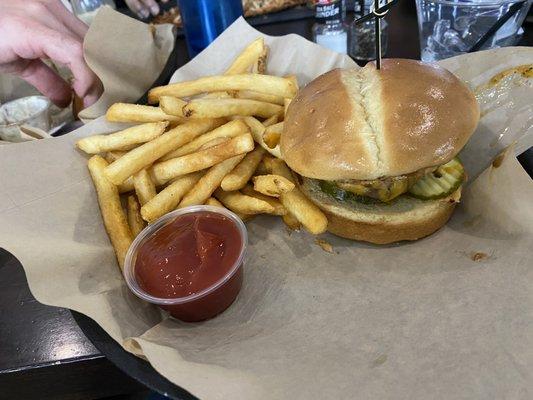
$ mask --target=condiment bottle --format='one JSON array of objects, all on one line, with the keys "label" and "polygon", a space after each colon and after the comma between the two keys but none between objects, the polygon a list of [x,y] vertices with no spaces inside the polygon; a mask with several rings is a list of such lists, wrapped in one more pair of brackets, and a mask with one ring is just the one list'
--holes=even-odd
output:
[{"label": "condiment bottle", "polygon": [[[375,0],[356,0],[354,8],[354,19],[350,27],[350,31],[348,47],[348,52],[351,57],[356,60],[366,61],[376,59],[375,28],[374,19],[372,18],[356,25],[355,21],[359,18],[372,12],[372,6]],[[385,55],[387,48],[387,40],[388,26],[386,21],[382,18],[381,25],[381,42],[382,56]]]},{"label": "condiment bottle", "polygon": [[346,13],[344,0],[315,0],[315,23],[312,28],[313,40],[318,44],[340,53],[347,54],[347,28],[344,22]]}]

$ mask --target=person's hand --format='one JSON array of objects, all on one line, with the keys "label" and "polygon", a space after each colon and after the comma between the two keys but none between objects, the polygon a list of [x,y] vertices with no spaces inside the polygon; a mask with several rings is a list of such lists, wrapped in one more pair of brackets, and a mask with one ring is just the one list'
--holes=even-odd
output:
[{"label": "person's hand", "polygon": [[[150,16],[150,14],[154,16],[158,15],[160,11],[160,8],[156,0],[125,0],[127,6],[141,18],[146,18]],[[166,3],[169,1],[167,0],[161,0],[161,2]]]},{"label": "person's hand", "polygon": [[[64,107],[70,103],[73,89],[78,96],[83,99],[84,106],[89,106],[97,100],[102,91],[102,85],[98,78],[88,67],[83,57],[83,39],[88,29],[86,25],[67,10],[59,0],[0,0],[0,72],[15,74],[21,77],[54,102],[57,106]],[[70,69],[73,75],[72,90],[68,83],[42,61],[44,59],[51,59],[58,64],[66,66]]]}]

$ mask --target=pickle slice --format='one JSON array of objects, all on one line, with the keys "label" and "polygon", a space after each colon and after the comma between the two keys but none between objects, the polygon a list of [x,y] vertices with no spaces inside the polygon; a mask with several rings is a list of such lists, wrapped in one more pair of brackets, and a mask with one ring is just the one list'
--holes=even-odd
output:
[{"label": "pickle slice", "polygon": [[417,181],[409,190],[409,194],[416,198],[424,200],[432,200],[447,197],[459,188],[463,181],[465,176],[464,168],[457,157],[445,164],[440,166],[434,171],[426,175]]}]

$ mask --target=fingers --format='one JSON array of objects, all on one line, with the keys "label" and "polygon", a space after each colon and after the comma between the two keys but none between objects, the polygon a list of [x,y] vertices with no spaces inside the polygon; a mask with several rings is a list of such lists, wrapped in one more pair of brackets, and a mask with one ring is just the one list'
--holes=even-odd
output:
[{"label": "fingers", "polygon": [[142,0],[145,5],[145,6],[149,8],[152,15],[155,16],[159,14],[160,10],[160,8],[158,4],[155,0]]},{"label": "fingers", "polygon": [[77,37],[83,41],[84,37],[88,30],[88,26],[66,9],[66,7],[62,4],[60,0],[42,0],[45,6],[54,16],[74,33]]},{"label": "fingers", "polygon": [[25,29],[21,30],[18,35],[14,35],[10,44],[20,58],[30,60],[49,58],[60,64],[67,66],[71,71],[74,78],[72,87],[78,96],[84,100],[84,105],[92,104],[100,95],[102,91],[102,86],[99,80],[87,65],[83,57],[83,47],[81,42],[77,37],[52,30],[44,26],[27,21]]},{"label": "fingers", "polygon": [[142,18],[148,18],[150,14],[154,15],[154,16],[159,14],[160,10],[158,3],[154,0],[126,0],[126,3],[130,9],[136,13]]},{"label": "fingers", "polygon": [[143,18],[147,18],[150,14],[148,9],[144,7],[140,0],[126,0],[126,3],[131,10],[136,13],[139,17]]},{"label": "fingers", "polygon": [[27,82],[32,85],[41,93],[50,99],[53,103],[62,108],[68,106],[72,97],[72,92],[70,86],[58,75],[49,67],[40,60],[20,60],[14,71],[17,74]]}]

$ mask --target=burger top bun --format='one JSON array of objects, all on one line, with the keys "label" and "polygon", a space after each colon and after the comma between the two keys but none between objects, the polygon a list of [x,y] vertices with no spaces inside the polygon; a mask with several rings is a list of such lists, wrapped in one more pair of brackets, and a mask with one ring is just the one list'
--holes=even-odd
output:
[{"label": "burger top bun", "polygon": [[412,173],[420,169],[445,163],[454,157],[463,147],[475,129],[479,119],[479,107],[473,94],[466,85],[450,72],[436,65],[411,60],[395,59],[384,59],[380,71],[371,63],[360,69],[337,69],[321,75],[301,90],[288,108],[280,145],[283,158],[292,169],[305,177],[328,180],[354,179],[367,180]]}]

